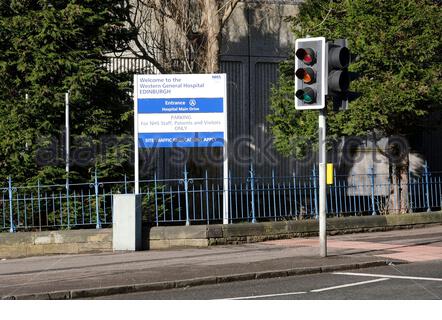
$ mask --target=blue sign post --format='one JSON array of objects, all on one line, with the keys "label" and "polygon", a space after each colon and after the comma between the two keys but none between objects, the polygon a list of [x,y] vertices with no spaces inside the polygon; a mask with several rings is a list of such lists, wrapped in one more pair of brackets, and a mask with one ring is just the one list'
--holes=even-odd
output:
[{"label": "blue sign post", "polygon": [[[179,147],[183,148],[202,147],[222,147],[227,151],[227,103],[226,74],[178,74],[174,75],[134,75],[134,98],[135,106],[134,110],[135,156],[135,193],[139,194],[139,149],[148,148],[168,148]],[[224,199],[223,204],[224,208],[223,223],[228,224],[228,165],[227,152],[224,152],[223,174],[224,182]]]}]

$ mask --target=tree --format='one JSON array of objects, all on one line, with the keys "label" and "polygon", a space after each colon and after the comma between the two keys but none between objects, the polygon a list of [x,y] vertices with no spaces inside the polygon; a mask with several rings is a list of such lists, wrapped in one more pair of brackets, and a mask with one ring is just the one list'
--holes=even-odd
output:
[{"label": "tree", "polygon": [[127,14],[126,19],[130,26],[136,30],[138,35],[131,44],[130,49],[135,56],[149,61],[162,73],[182,72],[197,73],[213,73],[219,71],[219,59],[222,30],[240,0],[169,0],[165,1],[155,0],[126,0],[127,6],[131,6],[131,10]]},{"label": "tree", "polygon": [[[328,136],[334,138],[345,136],[373,136],[377,142],[384,137],[399,136],[405,138],[417,130],[422,130],[422,123],[427,126],[429,117],[435,111],[440,110],[442,93],[441,86],[441,36],[439,31],[442,20],[442,10],[438,1],[420,0],[380,0],[366,1],[360,0],[348,1],[306,0],[300,7],[299,15],[292,18],[294,32],[297,37],[314,36],[324,36],[328,39],[348,38],[351,52],[357,55],[357,59],[351,64],[351,71],[359,74],[359,78],[352,82],[352,91],[360,92],[360,97],[350,103],[348,110],[334,113],[329,104],[328,111]],[[275,139],[275,145],[282,153],[300,156],[305,153],[310,141],[316,141],[317,116],[315,112],[307,111],[298,112],[294,108],[293,95],[293,57],[282,65],[279,86],[274,89],[272,97],[272,113],[269,117]],[[404,156],[397,154],[397,145],[393,144],[382,151],[390,161],[390,174],[394,183],[401,181],[406,185],[408,178],[408,153]],[[407,211],[407,187],[402,186],[400,212]]]},{"label": "tree", "polygon": [[106,175],[117,174],[129,161],[131,142],[117,143],[97,154],[104,136],[130,133],[131,100],[127,92],[129,84],[125,75],[112,75],[105,68],[105,53],[127,50],[126,44],[135,34],[125,25],[123,19],[128,9],[122,1],[58,0],[14,0],[0,2],[0,138],[0,181],[10,174],[17,181],[33,180],[40,178],[53,181],[64,176],[63,136],[64,126],[64,93],[71,90],[71,134],[74,142],[72,154],[76,154],[88,146],[90,153],[83,164],[72,158],[73,176],[83,180],[90,176],[89,167],[96,164]]}]

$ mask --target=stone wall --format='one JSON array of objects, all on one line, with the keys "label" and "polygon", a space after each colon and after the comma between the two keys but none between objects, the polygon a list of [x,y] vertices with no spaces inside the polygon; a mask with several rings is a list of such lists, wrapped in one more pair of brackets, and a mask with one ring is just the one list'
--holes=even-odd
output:
[{"label": "stone wall", "polygon": [[[254,224],[250,223],[241,223],[225,225],[205,225],[154,227],[143,229],[143,249],[162,249],[196,247],[205,247],[217,245],[237,244],[298,237],[314,236],[318,234],[318,220],[299,220],[295,221],[263,222]],[[97,252],[112,252],[112,229],[89,229],[87,230],[67,230],[39,232],[0,233],[0,259],[5,259],[40,255],[90,253]],[[352,217],[327,219],[327,231],[329,235],[363,232],[385,231],[389,230],[420,227],[438,224],[442,224],[442,212],[434,212],[430,213],[418,213],[399,215]]]},{"label": "stone wall", "polygon": [[[243,223],[224,225],[212,225],[169,227],[154,227],[149,230],[148,245],[150,249],[162,249],[193,246],[198,247],[204,247],[214,245],[236,244],[288,238],[312,236],[317,235],[319,230],[318,221],[314,220],[300,220],[294,221],[263,222],[254,224],[248,223]],[[398,229],[420,227],[433,224],[442,224],[442,212],[435,212],[433,213],[419,213],[399,215],[373,216],[338,218],[331,218],[327,219],[327,233],[331,235],[361,232],[365,232],[384,231]]]},{"label": "stone wall", "polygon": [[34,232],[0,233],[0,259],[5,258],[13,258],[29,256],[57,254],[70,254],[100,252],[112,252],[112,229],[89,229],[87,230],[64,230],[56,231]]}]

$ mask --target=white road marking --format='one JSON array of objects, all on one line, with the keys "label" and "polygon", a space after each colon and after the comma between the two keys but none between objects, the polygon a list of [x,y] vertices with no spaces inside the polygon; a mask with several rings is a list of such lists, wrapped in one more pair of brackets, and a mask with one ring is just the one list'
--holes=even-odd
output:
[{"label": "white road marking", "polygon": [[372,280],[359,282],[347,284],[336,286],[318,289],[311,290],[310,292],[320,292],[325,291],[332,290],[349,287],[354,286],[362,285],[372,283],[388,280],[390,279],[386,278],[380,278],[382,279],[378,279]]},{"label": "white road marking", "polygon": [[[382,274],[355,273],[349,272],[333,272],[333,274],[342,275],[356,276],[367,277],[374,277],[378,279],[364,281],[335,286],[330,287],[311,290],[309,292],[314,293],[343,288],[373,283],[394,279],[422,280],[429,281],[442,281],[442,278],[419,277],[409,276],[388,275]],[[236,300],[255,299],[272,297],[285,296],[305,294],[308,292],[290,292],[288,293],[279,293],[262,295],[239,297],[229,298],[225,298],[225,300]]]},{"label": "white road marking", "polygon": [[332,274],[344,275],[359,276],[370,277],[400,279],[416,280],[433,281],[442,281],[442,278],[419,277],[409,276],[388,275],[384,274],[375,274],[361,273],[341,272],[335,272]]},{"label": "white road marking", "polygon": [[[308,292],[290,292],[288,293],[279,293],[262,295],[248,296],[243,297],[225,298],[225,300],[236,300],[255,299],[273,297],[283,296],[296,295],[305,294]],[[365,281],[354,283],[347,284],[336,286],[324,288],[311,290],[309,292],[319,292],[349,287],[361,285],[378,282],[382,281],[389,280],[388,278],[380,278],[382,279],[378,279]]]},{"label": "white road marking", "polygon": [[235,300],[252,299],[262,298],[271,297],[282,296],[295,295],[304,294],[307,292],[290,292],[288,293],[270,294],[262,295],[250,296],[242,297],[226,298],[226,300]]}]

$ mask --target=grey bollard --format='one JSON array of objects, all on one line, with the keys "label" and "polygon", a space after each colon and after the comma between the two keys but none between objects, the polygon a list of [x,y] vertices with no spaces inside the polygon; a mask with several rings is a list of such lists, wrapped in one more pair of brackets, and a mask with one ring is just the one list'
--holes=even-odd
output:
[{"label": "grey bollard", "polygon": [[141,250],[142,246],[142,216],[141,195],[129,194],[113,194],[113,251],[132,251]]}]

